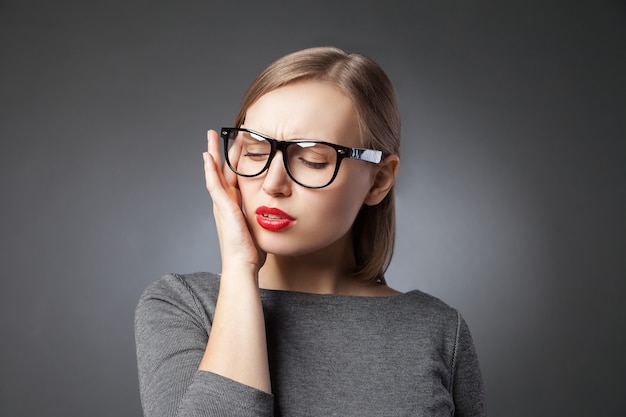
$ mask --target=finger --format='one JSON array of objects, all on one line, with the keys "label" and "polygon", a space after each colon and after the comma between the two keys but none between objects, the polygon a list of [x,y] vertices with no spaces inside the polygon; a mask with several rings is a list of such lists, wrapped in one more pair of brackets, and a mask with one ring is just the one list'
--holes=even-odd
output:
[{"label": "finger", "polygon": [[225,181],[222,173],[220,149],[219,142],[219,138],[216,131],[210,129],[207,133],[207,151],[206,153],[208,160],[205,159],[205,174],[208,188],[210,183],[214,185],[220,184],[221,188],[226,186],[226,181]]},{"label": "finger", "polygon": [[237,174],[233,172],[227,164],[222,165],[222,174],[225,182],[228,186],[233,187],[237,187],[237,179],[238,181]]},{"label": "finger", "polygon": [[219,137],[215,130],[207,130],[207,149],[209,154],[215,163],[216,167],[220,167],[221,163],[221,159]]},{"label": "finger", "polygon": [[236,188],[237,184],[237,175],[229,166],[237,167],[241,151],[241,144],[239,141],[235,141],[235,143],[228,149],[227,153],[228,153],[227,157],[228,163],[225,163],[222,167],[222,171],[227,184]]},{"label": "finger", "polygon": [[214,203],[223,209],[233,210],[235,206],[239,211],[241,202],[237,184],[237,175],[228,168],[227,164],[222,164],[221,159],[218,133],[212,129],[207,132],[207,151],[203,155],[205,164],[204,165],[206,186]]},{"label": "finger", "polygon": [[236,200],[231,199],[233,195],[228,184],[227,184],[221,171],[218,167],[212,155],[208,151],[203,153],[204,166],[206,187],[213,201],[214,205],[217,205],[223,208],[228,207]]},{"label": "finger", "polygon": [[215,162],[209,152],[204,152],[203,155],[204,165],[205,181],[207,190],[212,194],[217,190],[223,187],[223,182],[219,175],[221,175],[220,171],[215,164]]}]

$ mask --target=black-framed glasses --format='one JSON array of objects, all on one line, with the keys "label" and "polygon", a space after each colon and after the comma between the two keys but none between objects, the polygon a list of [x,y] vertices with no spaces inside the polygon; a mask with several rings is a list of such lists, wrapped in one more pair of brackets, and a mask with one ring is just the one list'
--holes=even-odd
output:
[{"label": "black-framed glasses", "polygon": [[336,178],[342,159],[349,158],[361,160],[376,164],[382,160],[382,151],[362,148],[350,148],[327,142],[315,140],[297,140],[281,141],[255,131],[243,128],[221,128],[221,136],[224,142],[225,160],[232,171],[241,176],[248,177],[258,176],[268,169],[277,151],[281,151],[286,172],[293,181],[306,188],[322,188],[328,186]]}]

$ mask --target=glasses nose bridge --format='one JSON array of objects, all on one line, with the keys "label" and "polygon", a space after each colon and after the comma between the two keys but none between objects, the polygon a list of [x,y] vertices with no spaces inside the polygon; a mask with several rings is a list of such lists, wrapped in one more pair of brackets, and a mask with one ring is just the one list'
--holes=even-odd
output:
[{"label": "glasses nose bridge", "polygon": [[287,149],[290,143],[287,141],[282,141],[275,139],[269,138],[265,139],[270,143],[271,147],[270,153],[266,167],[265,171],[269,170],[270,166],[271,166],[275,156],[278,151],[280,151],[282,155],[282,160],[284,169],[290,176],[289,171],[287,153]]}]

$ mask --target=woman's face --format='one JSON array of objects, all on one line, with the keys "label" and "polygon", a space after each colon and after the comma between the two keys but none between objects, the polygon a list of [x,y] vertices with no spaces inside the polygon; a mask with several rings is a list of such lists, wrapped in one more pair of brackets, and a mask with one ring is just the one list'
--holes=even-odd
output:
[{"label": "woman's face", "polygon": [[[366,198],[374,180],[375,164],[347,158],[343,160],[335,180],[325,188],[311,189],[300,186],[290,179],[283,164],[282,154],[278,151],[268,170],[256,177],[237,177],[249,226],[261,250],[277,255],[295,256],[316,252],[339,242],[350,244],[350,240],[345,238]],[[287,85],[267,93],[247,109],[244,127],[280,140],[309,139],[321,140],[349,147],[362,147],[357,117],[352,101],[331,84],[317,81],[303,81]]]}]

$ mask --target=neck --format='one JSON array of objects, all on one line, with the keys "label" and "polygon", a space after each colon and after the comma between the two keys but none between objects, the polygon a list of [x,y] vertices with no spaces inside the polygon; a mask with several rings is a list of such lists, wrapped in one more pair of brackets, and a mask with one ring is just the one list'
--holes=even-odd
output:
[{"label": "neck", "polygon": [[280,256],[268,253],[265,263],[259,272],[259,282],[262,288],[316,293],[341,293],[347,284],[359,280],[349,274],[355,266],[351,237],[349,233],[336,242],[326,248],[300,256]]},{"label": "neck", "polygon": [[321,294],[371,295],[388,295],[397,294],[397,292],[384,285],[367,283],[352,275],[356,265],[354,257],[351,238],[348,234],[327,248],[301,256],[280,256],[268,253],[265,263],[259,272],[259,284],[261,288]]}]

